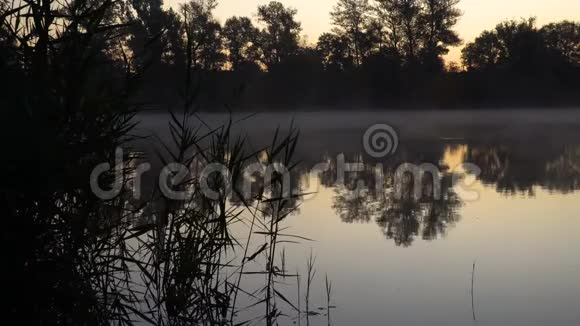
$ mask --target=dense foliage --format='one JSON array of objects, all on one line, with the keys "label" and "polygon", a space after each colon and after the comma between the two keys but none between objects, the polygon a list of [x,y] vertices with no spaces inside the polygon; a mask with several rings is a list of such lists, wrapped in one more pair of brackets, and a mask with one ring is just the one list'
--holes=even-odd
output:
[{"label": "dense foliage", "polygon": [[[461,66],[443,59],[451,47],[459,46],[462,42],[455,28],[462,13],[456,8],[460,0],[339,0],[330,15],[333,28],[319,37],[316,44],[310,44],[299,35],[302,31],[296,10],[276,1],[259,6],[254,17],[230,17],[222,24],[213,14],[218,0],[193,0],[182,3],[176,8],[166,10],[162,0],[114,1],[116,7],[106,19],[122,24],[122,36],[106,41],[111,43],[104,56],[111,63],[107,69],[119,75],[125,75],[127,71],[141,75],[141,84],[132,99],[151,107],[155,102],[177,107],[177,98],[183,95],[183,77],[194,70],[196,81],[202,81],[199,101],[206,110],[220,110],[224,105],[256,110],[278,107],[316,106],[351,107],[416,107],[497,106],[532,105],[536,106],[575,105],[580,101],[574,90],[580,83],[580,24],[568,21],[554,23],[538,28],[534,19],[502,22],[492,31],[485,31],[472,42],[464,45]],[[19,42],[6,28],[15,23],[5,20],[6,25],[0,32],[3,61],[8,60],[6,48]],[[18,3],[4,0],[2,5],[7,11]]]},{"label": "dense foliage", "polygon": [[[134,29],[127,45],[140,48],[148,39],[157,53],[148,57],[148,73],[139,100],[173,104],[183,69],[197,70],[204,89],[200,100],[208,110],[218,110],[225,104],[256,110],[304,106],[363,107],[411,107],[508,106],[530,105],[538,106],[573,105],[580,101],[574,90],[580,84],[579,65],[580,31],[577,23],[565,21],[538,28],[533,20],[503,22],[491,31],[485,31],[473,42],[465,45],[461,64],[444,61],[451,47],[461,46],[462,42],[455,27],[462,14],[458,7],[459,0],[339,0],[330,15],[333,28],[320,36],[314,45],[300,37],[301,25],[296,19],[297,11],[275,1],[257,8],[255,19],[247,17],[230,17],[221,26],[212,13],[218,3],[214,0],[195,0],[182,4],[177,13],[172,10],[164,10],[161,1],[133,0],[134,13],[141,27]],[[191,54],[191,65],[187,65],[187,53]],[[143,65],[134,58],[133,67]]]}]

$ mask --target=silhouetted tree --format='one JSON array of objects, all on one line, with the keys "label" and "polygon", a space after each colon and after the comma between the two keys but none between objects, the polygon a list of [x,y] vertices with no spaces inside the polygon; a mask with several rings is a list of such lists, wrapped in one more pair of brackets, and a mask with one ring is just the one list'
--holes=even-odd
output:
[{"label": "silhouetted tree", "polygon": [[407,64],[422,63],[431,71],[442,71],[444,66],[442,56],[448,53],[448,47],[460,45],[460,38],[453,29],[462,13],[456,7],[460,0],[378,0],[375,9],[379,22],[383,26],[382,35],[386,47],[396,51],[407,60]]},{"label": "silhouetted tree", "polygon": [[580,65],[580,24],[575,22],[563,21],[562,22],[549,24],[543,27],[540,31],[543,37],[546,47],[566,59],[569,64]]},{"label": "silhouetted tree", "polygon": [[184,27],[179,14],[172,9],[169,9],[165,14],[165,22],[166,28],[164,36],[166,47],[163,56],[163,62],[182,68],[185,63],[185,54],[184,31]]},{"label": "silhouetted tree", "polygon": [[574,62],[574,28],[572,23],[567,29],[565,24],[553,24],[541,29],[537,29],[535,17],[518,21],[506,21],[499,24],[492,30],[484,32],[462,50],[462,60],[469,73],[465,76],[470,85],[468,89],[475,95],[474,100],[479,103],[483,98],[493,99],[494,104],[501,104],[517,102],[518,104],[551,105],[555,103],[572,103],[578,100],[575,91],[579,82],[578,66]]},{"label": "silhouetted tree", "polygon": [[467,45],[462,52],[462,59],[465,66],[471,69],[483,69],[493,67],[501,66],[513,69],[532,71],[549,61],[548,52],[545,44],[542,35],[536,27],[536,22],[534,18],[520,21],[508,21],[498,24],[493,31],[486,31],[473,42]]},{"label": "silhouetted tree", "polygon": [[257,62],[258,57],[257,40],[259,36],[259,30],[254,26],[249,18],[245,17],[230,17],[225,23],[222,33],[224,38],[225,46],[228,52],[228,58],[233,70],[237,70],[245,64]]},{"label": "silhouetted tree", "polygon": [[421,15],[420,23],[424,30],[422,34],[423,41],[421,54],[421,60],[423,64],[427,66],[429,70],[441,71],[444,67],[442,56],[449,52],[448,46],[457,46],[462,42],[458,34],[453,29],[462,13],[456,7],[461,0],[423,0],[423,9]]},{"label": "silhouetted tree", "polygon": [[336,5],[331,13],[332,23],[335,27],[333,31],[335,34],[347,40],[355,65],[361,65],[365,57],[368,56],[374,45],[368,40],[372,35],[370,31],[371,15],[371,7],[368,0],[339,0],[338,4]]},{"label": "silhouetted tree", "polygon": [[401,0],[377,0],[376,6],[374,7],[378,20],[383,27],[382,32],[382,36],[385,46],[402,54],[404,49],[402,48],[404,39],[401,10]]},{"label": "silhouetted tree", "polygon": [[326,69],[336,70],[338,71],[347,70],[353,67],[354,61],[348,44],[348,40],[346,37],[324,32],[319,38],[317,45],[317,50],[319,51],[323,64]]},{"label": "silhouetted tree", "polygon": [[217,6],[217,0],[193,0],[181,5],[181,11],[188,47],[187,52],[191,59],[191,64],[193,68],[204,70],[216,70],[222,67],[225,61],[225,56],[223,52],[223,45],[221,35],[221,26],[215,19],[212,12]]},{"label": "silhouetted tree", "polygon": [[462,51],[462,61],[464,66],[470,69],[476,69],[483,70],[498,65],[501,60],[505,60],[506,55],[504,49],[500,46],[498,37],[494,32],[484,31],[481,35],[476,38],[474,42],[467,44]]},{"label": "silhouetted tree", "polygon": [[420,26],[421,20],[421,9],[419,0],[401,0],[396,6],[397,11],[395,12],[401,24],[401,29],[403,34],[402,43],[402,53],[409,64],[415,62],[418,56],[421,36],[424,26]]},{"label": "silhouetted tree", "polygon": [[527,70],[537,66],[536,64],[540,65],[545,57],[545,46],[541,35],[536,27],[536,21],[534,17],[519,23],[513,22],[504,22],[496,27],[496,32],[503,47],[506,55],[505,61],[513,68],[523,70]]},{"label": "silhouetted tree", "polygon": [[[164,19],[163,0],[131,0],[132,7],[137,16],[133,18],[133,11],[127,9],[127,14],[131,15],[132,24],[131,25],[131,39],[128,44],[135,55],[134,58],[139,60],[133,63],[139,66],[154,65],[160,65],[165,46],[162,35],[164,30]],[[139,53],[146,49],[147,51],[145,54]]]},{"label": "silhouetted tree", "polygon": [[301,31],[301,24],[294,19],[298,10],[291,8],[287,8],[280,2],[273,1],[266,5],[258,6],[258,20],[266,26],[260,34],[259,42],[259,46],[262,53],[262,61],[269,69],[278,64],[288,57],[296,53],[299,48],[299,34]]}]

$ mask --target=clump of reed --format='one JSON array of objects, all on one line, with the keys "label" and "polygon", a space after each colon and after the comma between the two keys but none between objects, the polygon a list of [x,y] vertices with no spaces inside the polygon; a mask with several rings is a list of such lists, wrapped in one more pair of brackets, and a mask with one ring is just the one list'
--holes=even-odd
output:
[{"label": "clump of reed", "polygon": [[[247,153],[244,139],[232,137],[233,121],[211,129],[198,119],[194,107],[197,88],[188,70],[184,84],[184,104],[179,113],[170,113],[170,143],[159,143],[158,159],[164,164],[177,163],[190,167],[199,164],[220,163],[230,171],[233,184],[218,174],[210,176],[209,183],[218,196],[210,199],[200,191],[199,180],[193,172],[172,187],[188,194],[180,200],[169,198],[156,189],[140,202],[130,200],[134,161],[144,158],[133,154],[125,155],[121,194],[105,202],[94,195],[89,186],[91,171],[98,163],[115,161],[116,147],[130,147],[134,136],[136,104],[130,101],[131,91],[137,88],[140,72],[131,66],[128,53],[124,51],[123,43],[129,23],[123,19],[125,0],[79,0],[67,2],[52,0],[2,1],[0,38],[2,79],[11,95],[0,100],[10,125],[1,139],[13,139],[4,149],[11,156],[2,162],[4,185],[0,191],[0,208],[7,221],[2,233],[3,245],[13,248],[5,258],[9,282],[4,291],[12,300],[8,314],[27,324],[82,325],[131,325],[144,322],[153,325],[233,325],[244,323],[236,320],[238,298],[242,292],[242,278],[249,274],[246,265],[259,259],[264,262],[264,286],[255,297],[255,306],[264,306],[264,315],[258,320],[274,326],[284,314],[280,301],[299,311],[278,287],[280,279],[292,276],[286,272],[285,254],[280,254],[280,245],[307,239],[285,233],[282,224],[295,209],[300,193],[286,195],[283,174],[275,173],[270,184],[264,184],[248,199],[236,185],[248,163],[260,161],[265,165],[281,164],[292,170],[296,165],[293,158],[299,135],[293,127],[285,137],[276,130],[270,147]],[[250,215],[248,241],[244,244],[230,234],[232,225],[241,220],[244,214]],[[100,179],[101,184],[113,185],[117,177],[111,172]],[[250,251],[250,240],[259,238],[265,241],[255,252]],[[228,188],[238,195],[241,205],[231,205]]]}]

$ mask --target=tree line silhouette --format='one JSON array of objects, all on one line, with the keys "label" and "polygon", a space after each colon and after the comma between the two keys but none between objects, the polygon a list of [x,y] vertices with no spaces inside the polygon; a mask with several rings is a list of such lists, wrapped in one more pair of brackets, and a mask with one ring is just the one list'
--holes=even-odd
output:
[{"label": "tree line silhouette", "polygon": [[[502,22],[490,31],[485,31],[471,43],[465,44],[460,63],[446,63],[444,59],[450,48],[463,43],[455,28],[462,14],[458,7],[460,0],[338,0],[331,13],[332,29],[320,36],[316,44],[310,44],[301,36],[302,28],[296,17],[297,10],[275,1],[257,7],[255,17],[231,17],[220,23],[214,15],[218,0],[189,0],[175,8],[165,9],[163,0],[124,0],[112,18],[126,25],[127,35],[115,41],[120,44],[117,50],[105,54],[118,60],[125,58],[130,61],[130,69],[143,75],[137,99],[145,104],[173,105],[183,93],[183,76],[195,71],[195,83],[199,88],[198,102],[206,109],[220,109],[225,104],[249,109],[328,106],[339,107],[464,107],[533,105],[538,106],[574,105],[580,102],[576,89],[580,84],[580,23],[565,21],[538,27],[533,18]],[[3,50],[14,42],[4,27],[0,33]],[[7,0],[3,6],[9,8]]]}]

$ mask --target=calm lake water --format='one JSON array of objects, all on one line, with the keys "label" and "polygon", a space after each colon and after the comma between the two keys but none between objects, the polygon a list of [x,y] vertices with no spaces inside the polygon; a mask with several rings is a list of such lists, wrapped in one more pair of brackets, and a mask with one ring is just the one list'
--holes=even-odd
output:
[{"label": "calm lake water", "polygon": [[[303,192],[317,192],[296,202],[297,210],[285,223],[290,233],[315,240],[285,245],[286,265],[289,270],[303,272],[311,250],[316,256],[316,274],[312,298],[314,309],[326,305],[324,282],[325,274],[332,280],[332,298],[331,323],[337,325],[577,325],[580,321],[580,133],[580,112],[555,110],[408,112],[344,112],[259,114],[235,124],[235,132],[248,137],[249,148],[259,149],[271,141],[276,126],[287,129],[292,119],[301,133],[294,160],[300,161],[292,187]],[[443,196],[439,199],[429,198],[395,200],[389,190],[389,182],[384,183],[385,193],[364,192],[359,196],[350,196],[359,181],[370,189],[376,189],[375,166],[382,163],[385,180],[391,180],[396,167],[405,162],[433,164],[441,170]],[[389,124],[398,134],[398,147],[395,153],[376,159],[364,151],[363,138],[366,130],[374,124]],[[346,174],[344,186],[336,184],[336,168],[318,175],[307,173],[316,163],[327,162],[334,168],[341,153],[347,162],[364,163],[364,171]],[[167,114],[141,114],[141,133],[167,139]],[[446,182],[462,163],[473,163],[482,170],[477,178],[464,171],[461,181],[472,180],[467,187],[463,182]],[[212,128],[228,118],[223,115],[203,115],[202,119]],[[327,317],[321,315],[310,318],[311,325],[327,325]],[[296,286],[288,286],[284,290],[289,300],[296,302]],[[258,286],[260,280],[248,278],[246,287]],[[288,324],[298,323],[288,317]],[[234,121],[246,116],[236,115]]]}]

